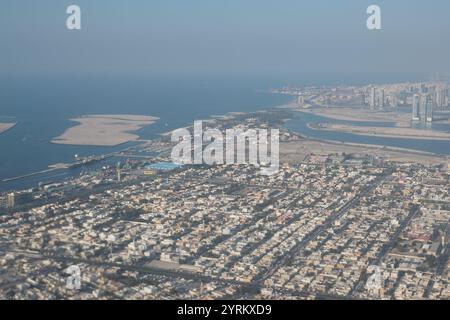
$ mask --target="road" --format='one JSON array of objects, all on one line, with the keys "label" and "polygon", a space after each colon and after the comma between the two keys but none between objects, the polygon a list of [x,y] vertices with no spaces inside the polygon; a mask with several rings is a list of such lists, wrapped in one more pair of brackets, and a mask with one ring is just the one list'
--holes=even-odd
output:
[{"label": "road", "polygon": [[[385,257],[395,246],[399,237],[406,228],[417,215],[420,211],[420,206],[416,205],[412,206],[408,215],[402,222],[395,232],[386,244],[382,247],[375,260],[370,263],[370,265],[376,265],[378,266]],[[350,292],[349,296],[353,297],[356,294],[361,291],[367,280],[369,276],[366,272],[363,272],[360,277],[358,281],[351,292]]]},{"label": "road", "polygon": [[322,232],[330,227],[340,218],[359,202],[360,199],[373,191],[377,187],[386,181],[386,180],[391,178],[391,172],[386,171],[384,174],[379,177],[371,184],[362,190],[337,211],[328,218],[323,224],[316,227],[312,232],[307,235],[297,244],[289,251],[275,262],[266,273],[261,275],[257,277],[257,281],[262,282],[271,277],[281,266],[285,265],[288,261],[293,259],[301,249],[303,249],[310,241],[315,239]]}]

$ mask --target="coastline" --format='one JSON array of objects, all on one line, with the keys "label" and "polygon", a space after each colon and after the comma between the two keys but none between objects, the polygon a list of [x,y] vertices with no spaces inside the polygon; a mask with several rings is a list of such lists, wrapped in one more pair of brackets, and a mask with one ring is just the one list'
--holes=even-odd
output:
[{"label": "coastline", "polygon": [[[440,132],[430,131],[436,134],[441,134],[441,136],[423,135],[419,135],[422,130],[406,128],[367,127],[363,126],[359,127],[346,125],[329,124],[325,124],[321,123],[320,127],[308,122],[307,127],[312,130],[334,132],[343,133],[347,133],[360,136],[369,137],[391,138],[400,139],[405,139],[445,141],[450,141],[450,134],[445,135],[445,134]],[[383,133],[380,131],[392,131],[397,129],[399,132],[398,134],[392,133]],[[416,134],[406,134],[408,132],[414,133]],[[363,132],[363,130],[367,130],[370,132]],[[403,130],[405,132],[400,132]]]},{"label": "coastline", "polygon": [[332,106],[328,108],[323,107],[317,108],[296,110],[303,112],[327,118],[335,120],[347,121],[360,122],[366,122],[393,123],[397,127],[408,127],[410,123],[409,116],[408,114],[397,113],[389,112],[375,112],[370,110],[358,108],[342,107],[334,107]]},{"label": "coastline", "polygon": [[[446,162],[450,156],[445,154],[441,154],[430,152],[398,147],[386,146],[382,145],[368,144],[349,142],[342,142],[334,140],[314,138],[294,131],[291,131],[298,135],[302,140],[290,142],[287,143],[300,142],[308,142],[321,143],[335,146],[340,147],[350,147],[363,148],[360,152],[364,152],[366,148],[367,149],[373,152],[379,151],[383,151],[403,153],[403,155],[423,156],[432,158],[439,162]],[[410,159],[409,163],[410,162],[417,162],[417,159]]]},{"label": "coastline", "polygon": [[[343,148],[361,148],[360,152],[373,152],[382,150],[384,151],[398,153],[396,156],[415,156],[432,158],[439,162],[446,161],[449,156],[445,154],[441,154],[414,149],[381,145],[350,142],[343,142],[336,140],[315,138],[295,131],[296,130],[288,130],[302,138],[306,142],[312,143],[327,144]],[[278,109],[285,109],[302,112],[307,110],[299,110],[295,105],[295,101],[293,102],[273,107],[263,111],[259,111],[260,112],[276,111]],[[232,112],[233,113],[228,113],[222,116],[211,116],[215,119],[226,120],[234,119],[238,115],[249,114],[253,112]],[[169,137],[173,130],[160,134],[161,137]],[[448,139],[433,139],[422,139],[425,140],[439,140],[448,141]],[[194,126],[190,125],[182,128],[186,129],[190,129]],[[316,130],[321,130],[319,129],[310,127],[308,122],[308,128]],[[404,137],[392,136],[391,138],[402,138]],[[410,137],[405,137],[405,139],[415,139]],[[294,143],[300,143],[303,141],[294,141]],[[285,122],[292,119],[284,119]],[[419,159],[412,159],[412,162]],[[366,135],[370,137],[375,135]],[[252,113],[257,113],[258,111],[256,111]],[[383,122],[381,119],[379,122]]]},{"label": "coastline", "polygon": [[[370,154],[390,161],[406,163],[421,163],[426,164],[447,163],[449,158],[448,155],[405,148],[380,145],[349,142],[342,142],[335,140],[323,139],[311,137],[302,133],[299,133],[294,130],[285,128],[283,125],[294,117],[288,117],[282,120],[282,127],[299,137],[299,140],[284,141],[280,142],[280,160],[288,162],[301,162],[305,159],[304,155],[309,154],[326,154],[336,153],[361,154]],[[262,111],[243,112],[235,113],[228,113],[222,116],[210,116],[213,118],[204,122],[215,122],[221,120],[232,120],[237,118],[242,115],[270,112],[276,112],[277,109],[286,109],[286,104],[268,108]],[[173,130],[160,133],[159,138],[155,138],[154,141],[167,138]],[[54,170],[50,165],[43,172]],[[103,118],[106,116],[98,115],[93,118]],[[183,128],[188,129],[194,127],[191,125]],[[137,137],[133,141],[139,140],[137,135],[132,135]],[[113,145],[116,146],[128,142],[124,141],[123,143]],[[154,122],[156,117],[152,117]],[[60,170],[65,168],[56,168]],[[116,116],[108,115],[114,117]]]},{"label": "coastline", "polygon": [[[323,145],[334,146],[341,152],[352,153],[364,153],[376,155],[383,158],[398,162],[417,162],[430,164],[431,163],[443,163],[448,161],[449,156],[445,154],[441,154],[413,149],[407,148],[389,146],[383,145],[369,144],[350,142],[341,142],[337,140],[322,139],[311,137],[293,130],[287,130],[299,136],[303,140],[297,140],[280,143],[280,158],[283,153],[298,156],[296,160],[299,161],[302,155],[290,151],[285,148],[288,145],[295,145],[298,147],[303,147],[302,144],[315,145],[319,148]],[[231,120],[242,114],[258,113],[258,111],[254,112],[238,113],[229,113],[222,116],[214,116],[215,119],[226,120]],[[270,108],[261,112],[266,112],[275,111],[278,109],[287,109],[293,111],[298,111],[293,106],[294,103],[290,103]],[[174,130],[160,134],[161,137],[167,137]],[[191,125],[182,128],[189,129],[194,126]],[[290,119],[284,119],[284,123]],[[399,137],[393,136],[394,139]],[[426,139],[429,140],[436,140],[434,139]],[[445,140],[449,139],[441,139]]]},{"label": "coastline", "polygon": [[[415,162],[427,164],[440,163],[449,163],[450,155],[409,148],[398,147],[376,144],[369,144],[318,138],[307,135],[299,132],[294,129],[289,129],[287,130],[297,135],[301,140],[285,142],[280,143],[280,158],[283,152],[285,157],[299,152],[299,148],[309,151],[314,148],[307,149],[312,146],[320,147],[322,146],[333,147],[342,152],[348,151],[349,148],[353,152],[358,152],[362,153],[375,154],[393,161],[407,163],[413,163]],[[309,109],[299,109],[299,107],[292,107],[292,103],[287,106],[285,105],[277,107],[280,108],[285,108],[297,112],[306,112],[311,114],[315,114]],[[316,130],[321,130],[319,129],[310,127],[310,122],[306,125],[311,129]],[[295,150],[289,150],[290,145],[293,145]],[[434,139],[423,139],[430,141],[437,141]],[[326,151],[332,151],[325,148]],[[449,139],[441,139],[447,141]],[[380,120],[379,122],[384,122]],[[395,136],[394,138],[399,138]],[[374,122],[378,121],[370,121]]]}]

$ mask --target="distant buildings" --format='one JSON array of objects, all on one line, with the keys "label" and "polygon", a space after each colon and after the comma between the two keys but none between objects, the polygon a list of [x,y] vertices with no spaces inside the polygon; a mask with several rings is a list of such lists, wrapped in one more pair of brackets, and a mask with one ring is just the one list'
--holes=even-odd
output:
[{"label": "distant buildings", "polygon": [[434,104],[430,96],[428,96],[426,97],[425,110],[425,116],[426,122],[432,122],[433,120],[433,108]]},{"label": "distant buildings", "polygon": [[299,107],[303,107],[305,103],[305,101],[304,96],[300,95],[299,95],[297,99],[297,104]]},{"label": "distant buildings", "polygon": [[29,203],[32,199],[32,192],[28,191],[21,191],[19,192],[14,192],[6,194],[1,194],[0,197],[0,208],[12,208]]},{"label": "distant buildings", "polygon": [[0,209],[3,208],[7,208],[8,206],[8,199],[6,195],[0,195]]},{"label": "distant buildings", "polygon": [[15,198],[15,194],[13,193],[5,194],[7,193],[0,195],[0,208],[12,208],[14,207],[16,203]]},{"label": "distant buildings", "polygon": [[419,94],[415,94],[413,97],[412,112],[412,120],[415,121],[420,121],[420,96]]},{"label": "distant buildings", "polygon": [[370,89],[370,98],[369,105],[372,110],[379,108],[380,109],[384,108],[385,106],[386,99],[385,95],[385,91],[386,90],[382,89],[377,90],[377,88],[372,86]]},{"label": "distant buildings", "polygon": [[381,108],[383,108],[385,103],[385,93],[384,89],[380,89],[378,99],[378,106]]},{"label": "distant buildings", "polygon": [[376,89],[375,87],[371,87],[370,90],[370,100],[369,105],[371,109],[375,109],[376,105]]},{"label": "distant buildings", "polygon": [[449,103],[449,94],[448,96],[449,91],[448,89],[442,86],[437,86],[435,92],[435,103],[437,108],[441,110],[443,110],[447,108]]},{"label": "distant buildings", "polygon": [[414,121],[429,122],[433,122],[434,108],[435,102],[430,94],[416,94],[413,96],[412,111],[412,120]]}]

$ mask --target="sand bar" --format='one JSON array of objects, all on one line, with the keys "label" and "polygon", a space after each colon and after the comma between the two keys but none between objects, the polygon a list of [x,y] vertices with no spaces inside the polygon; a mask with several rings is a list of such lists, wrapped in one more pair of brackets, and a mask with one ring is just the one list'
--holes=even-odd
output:
[{"label": "sand bar", "polygon": [[0,123],[0,134],[1,134],[12,128],[17,124],[15,123]]},{"label": "sand bar", "polygon": [[159,118],[150,116],[132,115],[88,115],[70,120],[79,124],[68,129],[61,135],[53,139],[52,143],[58,144],[75,145],[108,146],[114,146],[139,139],[139,136],[131,133],[139,130],[145,126],[155,123]]},{"label": "sand bar", "polygon": [[320,124],[320,127],[312,126],[308,126],[313,129],[349,133],[364,136],[369,136],[393,138],[401,138],[423,140],[450,140],[450,133],[432,130],[426,130],[411,128],[378,127],[358,126],[347,125],[337,124]]},{"label": "sand bar", "polygon": [[344,152],[348,154],[369,154],[391,161],[403,163],[410,163],[415,162],[427,165],[440,164],[447,164],[448,160],[447,156],[438,155],[430,153],[404,149],[372,145],[368,145],[349,143],[334,142],[324,140],[324,141],[306,138],[298,141],[286,142],[280,143],[280,162],[296,163],[304,161],[310,153],[326,155],[336,153],[340,154]]},{"label": "sand bar", "polygon": [[306,112],[325,117],[337,120],[351,121],[366,122],[395,122],[397,127],[406,127],[410,125],[411,117],[410,113],[406,113],[383,111],[377,111],[358,108],[341,107],[337,107],[333,108],[317,108],[299,111]]}]

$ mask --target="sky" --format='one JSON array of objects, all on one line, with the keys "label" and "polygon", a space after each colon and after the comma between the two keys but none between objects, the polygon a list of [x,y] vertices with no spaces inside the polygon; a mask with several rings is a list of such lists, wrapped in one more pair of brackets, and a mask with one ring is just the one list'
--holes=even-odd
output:
[{"label": "sky", "polygon": [[[417,0],[345,0],[341,1],[331,0],[163,0],[2,0],[0,4],[0,76],[43,75],[130,75],[186,77],[194,76],[241,76],[291,78],[312,76],[341,79],[362,78],[373,79],[393,76],[406,77],[423,77],[438,72],[450,74],[450,0],[421,1]],[[72,4],[80,5],[82,14],[82,30],[66,30],[66,8]],[[381,6],[382,30],[369,31],[366,26],[366,9],[371,3]]]}]

